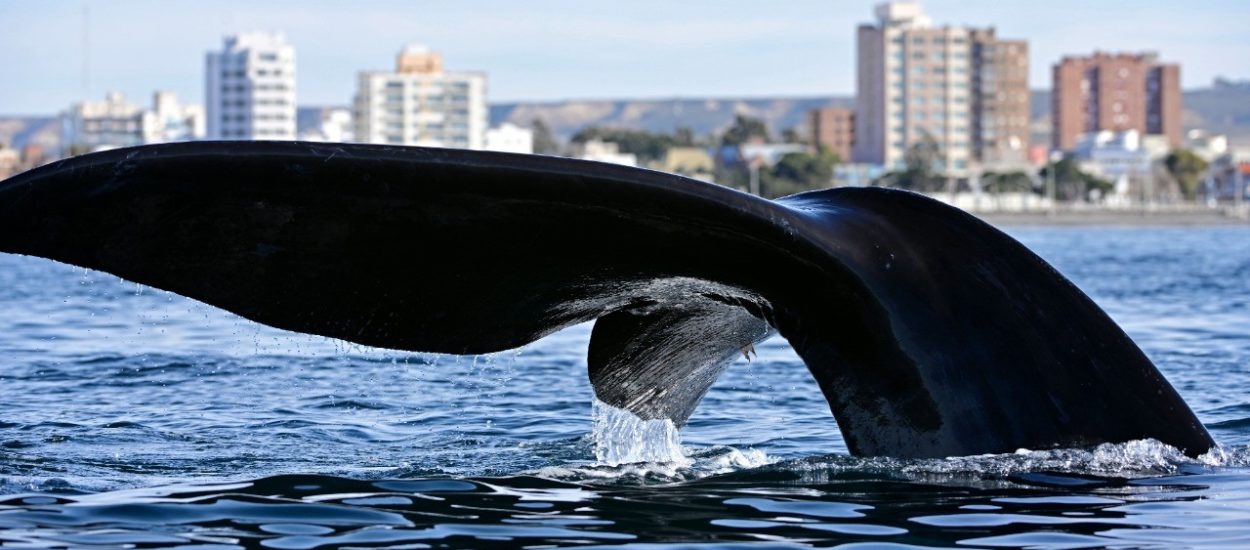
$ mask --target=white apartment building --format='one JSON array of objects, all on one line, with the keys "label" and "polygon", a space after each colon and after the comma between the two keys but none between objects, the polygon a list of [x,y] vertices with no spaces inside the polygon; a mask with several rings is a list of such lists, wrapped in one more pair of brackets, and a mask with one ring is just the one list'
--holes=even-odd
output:
[{"label": "white apartment building", "polygon": [[119,92],[109,92],[103,100],[89,100],[74,104],[61,115],[62,125],[61,142],[66,154],[137,145],[201,139],[205,136],[205,116],[201,105],[182,105],[172,92],[157,91],[154,95],[152,109],[144,109],[128,101]]},{"label": "white apartment building", "polygon": [[1153,162],[1166,156],[1170,152],[1166,135],[1144,135],[1133,129],[1120,132],[1106,130],[1079,135],[1073,150],[1080,162],[1083,170],[1114,181],[1124,178],[1132,179],[1146,177],[1151,171]]},{"label": "white apartment building", "polygon": [[347,142],[355,140],[352,112],[346,108],[322,108],[317,114],[316,124],[305,129],[300,132],[298,139],[302,141],[329,142]]},{"label": "white apartment building", "polygon": [[194,104],[181,104],[173,92],[159,91],[154,93],[152,109],[144,111],[144,143],[158,143],[204,139],[206,135],[206,115],[202,105]]},{"label": "white apartment building", "polygon": [[531,154],[533,153],[533,134],[532,130],[518,126],[514,124],[505,122],[498,127],[487,130],[485,137],[485,149],[491,151]]},{"label": "white apartment building", "polygon": [[207,128],[209,139],[242,140],[294,140],[296,135],[295,70],[295,52],[281,33],[248,33],[225,37],[222,51],[209,52],[206,57],[206,99],[208,119]]},{"label": "white apartment building", "polygon": [[592,139],[574,147],[576,158],[593,161],[630,166],[638,166],[637,156],[632,153],[621,153],[618,143]]},{"label": "white apartment building", "polygon": [[475,149],[485,149],[488,124],[487,77],[483,72],[444,72],[441,54],[413,44],[398,53],[395,72],[361,72],[358,78],[358,89],[355,98],[355,128],[357,141],[371,143]]}]

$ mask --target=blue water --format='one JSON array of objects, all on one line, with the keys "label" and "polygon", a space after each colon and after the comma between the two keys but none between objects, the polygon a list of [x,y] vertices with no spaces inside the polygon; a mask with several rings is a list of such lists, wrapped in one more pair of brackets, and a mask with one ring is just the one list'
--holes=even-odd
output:
[{"label": "blue water", "polygon": [[[268,548],[367,547],[463,547],[745,544],[825,546],[857,542],[922,546],[1029,547],[1250,546],[1250,228],[1018,228],[1010,232],[1083,287],[1143,347],[1221,443],[1220,449],[1195,461],[1150,440],[1085,449],[932,460],[850,458],[817,387],[783,339],[758,346],[759,359],[738,362],[717,382],[680,437],[658,425],[645,438],[593,403],[584,360],[590,325],[573,327],[517,351],[478,357],[439,356],[378,350],[270,329],[192,301],[103,274],[34,258],[0,255],[0,546]],[[614,464],[622,457],[646,456],[666,462]]]}]

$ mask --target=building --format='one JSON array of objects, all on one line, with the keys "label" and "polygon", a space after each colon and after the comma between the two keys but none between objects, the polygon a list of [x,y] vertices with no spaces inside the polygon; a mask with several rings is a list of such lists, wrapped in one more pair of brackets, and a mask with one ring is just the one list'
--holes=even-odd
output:
[{"label": "building", "polygon": [[209,139],[246,140],[294,140],[296,135],[295,49],[287,44],[283,35],[275,33],[248,33],[225,37],[222,51],[209,52],[206,57],[206,82],[207,130]]},{"label": "building", "polygon": [[61,115],[62,123],[62,141],[63,154],[67,156],[89,152],[101,149],[139,145],[144,143],[143,118],[141,108],[125,99],[120,92],[109,92],[103,100],[86,100],[73,105]]},{"label": "building", "polygon": [[1210,163],[1228,153],[1230,149],[1227,135],[1220,134],[1210,134],[1202,130],[1189,130],[1186,136],[1186,140],[1185,147],[1201,158]]},{"label": "building", "polygon": [[1112,181],[1131,180],[1145,177],[1152,172],[1152,163],[1168,153],[1167,143],[1157,137],[1143,136],[1136,130],[1114,132],[1103,131],[1082,135],[1074,145],[1073,151],[1079,160],[1083,170]]},{"label": "building", "polygon": [[102,101],[89,100],[74,104],[61,115],[62,123],[61,143],[65,154],[78,154],[103,149],[148,144],[201,139],[205,136],[205,118],[203,110],[199,105],[181,105],[173,93],[158,91],[154,95],[152,108],[144,109],[126,100],[122,94],[110,91]]},{"label": "building", "polygon": [[882,165],[891,170],[902,166],[911,147],[932,142],[938,152],[935,169],[957,177],[968,175],[975,166],[994,169],[1026,162],[1029,135],[1028,122],[1029,107],[1027,42],[1016,40],[999,40],[992,29],[934,25],[917,3],[898,1],[876,6],[877,23],[860,25],[857,36],[857,89],[853,157],[857,162]]},{"label": "building", "polygon": [[301,128],[298,135],[300,140],[305,141],[342,143],[354,140],[355,136],[351,109],[335,107],[324,107],[326,108],[302,109],[307,115],[299,115],[306,119],[299,124]]},{"label": "building", "polygon": [[21,166],[20,157],[18,151],[8,147],[0,142],[0,180],[7,178],[21,171]]},{"label": "building", "polygon": [[705,148],[699,147],[671,147],[665,152],[665,156],[653,167],[661,171],[680,174],[699,179],[710,181],[715,170],[715,161]]},{"label": "building", "polygon": [[533,154],[533,130],[505,122],[501,126],[487,130],[485,137],[485,150],[494,151],[527,154]]},{"label": "building", "polygon": [[1179,65],[1158,63],[1157,54],[1110,54],[1097,52],[1091,56],[1064,58],[1053,67],[1052,86],[1052,145],[1055,149],[1072,150],[1081,135],[1104,131],[1121,132],[1132,130],[1142,134],[1165,136],[1170,146],[1175,147],[1182,145],[1180,73]]},{"label": "building", "polygon": [[1217,158],[1211,163],[1206,184],[1208,201],[1233,201],[1239,204],[1250,204],[1250,148],[1231,147],[1225,154]]},{"label": "building", "polygon": [[359,74],[357,93],[355,97],[355,125],[357,141],[372,143],[477,149],[485,149],[488,124],[487,91],[487,76],[480,72],[449,72],[444,70],[441,55],[420,46],[409,46],[397,55],[395,72],[363,72]]},{"label": "building", "polygon": [[855,120],[854,111],[846,108],[828,107],[808,111],[807,128],[809,132],[809,143],[818,148],[827,148],[845,162],[851,160],[854,141]]},{"label": "building", "polygon": [[612,142],[606,142],[601,140],[593,139],[580,144],[573,145],[575,158],[586,160],[630,166],[638,166],[636,154],[619,152],[619,144]]},{"label": "building", "polygon": [[1028,154],[1031,132],[1030,94],[1028,84],[1028,41],[999,39],[995,35],[995,29],[970,29],[970,39],[972,48],[971,139],[973,161],[982,167],[993,168],[1018,168],[1029,164]]},{"label": "building", "polygon": [[202,106],[195,104],[181,104],[173,92],[159,91],[154,93],[152,108],[144,112],[144,143],[160,143],[203,139],[206,135],[206,115]]}]

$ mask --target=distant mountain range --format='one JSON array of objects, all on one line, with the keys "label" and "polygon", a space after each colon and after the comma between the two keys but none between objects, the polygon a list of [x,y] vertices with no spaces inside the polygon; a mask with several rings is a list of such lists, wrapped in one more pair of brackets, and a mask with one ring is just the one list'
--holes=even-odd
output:
[{"label": "distant mountain range", "polygon": [[[535,119],[542,119],[559,139],[566,140],[583,128],[595,125],[647,130],[654,132],[671,132],[679,128],[689,128],[697,135],[709,135],[725,130],[738,114],[763,119],[774,133],[802,124],[808,110],[825,106],[853,106],[853,98],[846,96],[820,96],[816,97],[748,98],[687,98],[632,100],[580,100],[498,103],[490,106],[491,125],[509,122],[528,127]],[[1218,82],[1214,86],[1184,92],[1184,125],[1186,129],[1199,128],[1228,135],[1234,144],[1250,147],[1250,83]],[[28,143],[36,143],[53,150],[58,146],[60,125],[55,116],[6,117],[0,114],[0,143],[19,148]],[[1033,143],[1044,143],[1048,140],[1050,91],[1032,91]],[[297,118],[301,129],[316,124],[322,106],[300,107]]]},{"label": "distant mountain range", "polygon": [[820,107],[833,106],[853,107],[854,99],[849,97],[821,96],[794,98],[692,98],[633,100],[571,100],[567,101],[506,103],[491,105],[490,112],[492,126],[505,122],[528,126],[536,119],[542,119],[559,139],[566,140],[581,129],[590,126],[606,126],[646,130],[654,132],[671,132],[679,128],[690,128],[697,136],[718,133],[731,125],[736,115],[741,114],[764,120],[774,132],[801,125],[807,112]]},{"label": "distant mountain range", "polygon": [[[697,136],[720,132],[730,125],[738,113],[764,120],[774,133],[802,124],[808,110],[825,106],[854,106],[854,99],[848,96],[819,96],[798,98],[706,99],[686,98],[665,100],[582,100],[505,103],[491,105],[490,112],[492,126],[507,122],[527,126],[540,117],[559,139],[566,140],[582,128],[595,125],[647,130],[654,132],[670,132],[681,127],[690,128]],[[1217,134],[1227,134],[1235,144],[1250,146],[1250,85],[1224,84],[1184,92],[1183,124],[1186,129],[1201,128]],[[1031,93],[1032,139],[1033,143],[1049,143],[1050,91],[1036,90]]]},{"label": "distant mountain range", "polygon": [[60,133],[61,128],[60,119],[54,116],[6,116],[0,115],[0,146],[7,145],[19,149],[28,144],[35,144],[43,146],[46,150],[54,152],[59,149]]}]

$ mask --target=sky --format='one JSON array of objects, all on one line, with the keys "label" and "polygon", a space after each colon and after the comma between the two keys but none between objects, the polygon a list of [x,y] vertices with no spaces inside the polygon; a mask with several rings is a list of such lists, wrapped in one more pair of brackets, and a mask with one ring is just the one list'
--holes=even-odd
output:
[{"label": "sky", "polygon": [[[304,105],[348,105],[360,70],[390,70],[396,52],[408,43],[421,43],[443,53],[446,69],[487,71],[490,102],[574,99],[849,95],[854,88],[854,27],[872,19],[873,0],[714,1],[466,0],[455,2],[367,0],[353,2],[216,0],[209,2],[182,0],[51,0],[36,2],[0,1],[0,114],[53,114],[84,98],[99,98],[113,89],[144,105],[154,90],[172,90],[186,101],[202,101],[204,53],[220,47],[224,34],[257,30],[283,32],[297,51],[297,103]],[[1064,55],[1089,53],[1094,50],[1159,51],[1163,60],[1181,63],[1184,88],[1208,86],[1215,76],[1250,79],[1250,0],[925,0],[921,3],[935,23],[997,27],[1000,37],[1028,39],[1031,50],[1031,88],[1048,88],[1050,65]]]}]

